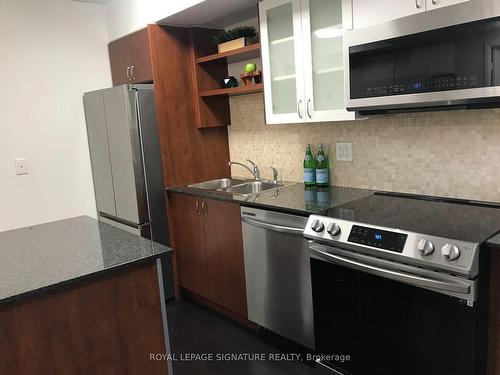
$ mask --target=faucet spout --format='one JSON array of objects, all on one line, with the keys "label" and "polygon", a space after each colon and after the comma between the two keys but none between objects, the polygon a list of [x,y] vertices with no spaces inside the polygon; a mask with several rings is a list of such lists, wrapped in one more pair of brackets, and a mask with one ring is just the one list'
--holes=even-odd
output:
[{"label": "faucet spout", "polygon": [[252,162],[253,168],[254,166],[253,171],[251,168],[244,164],[239,162],[231,162],[231,161],[227,164],[230,166],[234,165],[238,165],[244,168],[253,176],[255,180],[259,180],[260,178],[260,172],[257,166]]}]

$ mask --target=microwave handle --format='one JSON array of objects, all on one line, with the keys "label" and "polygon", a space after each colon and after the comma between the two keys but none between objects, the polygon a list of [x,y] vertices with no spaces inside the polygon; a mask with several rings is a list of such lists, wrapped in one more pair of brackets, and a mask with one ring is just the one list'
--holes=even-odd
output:
[{"label": "microwave handle", "polygon": [[325,261],[352,269],[404,283],[416,286],[464,294],[468,294],[470,291],[470,286],[462,284],[445,282],[428,278],[397,271],[390,270],[366,264],[323,251],[322,252],[323,247],[312,244],[310,246],[310,250],[313,255]]}]

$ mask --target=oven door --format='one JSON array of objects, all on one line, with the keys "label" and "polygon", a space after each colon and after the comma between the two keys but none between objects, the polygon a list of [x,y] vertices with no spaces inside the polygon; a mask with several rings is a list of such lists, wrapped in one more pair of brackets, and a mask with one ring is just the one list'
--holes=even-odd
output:
[{"label": "oven door", "polygon": [[436,277],[422,276],[419,271],[409,272],[408,266],[394,264],[392,270],[380,263],[385,261],[378,259],[371,265],[366,255],[356,259],[346,257],[344,250],[315,244],[310,245],[316,345],[318,356],[318,371],[328,374],[371,375],[478,375],[476,351],[478,338],[477,321],[478,315],[477,306],[468,306],[466,299],[458,298],[449,294],[475,290],[474,281],[452,280],[453,276]]}]

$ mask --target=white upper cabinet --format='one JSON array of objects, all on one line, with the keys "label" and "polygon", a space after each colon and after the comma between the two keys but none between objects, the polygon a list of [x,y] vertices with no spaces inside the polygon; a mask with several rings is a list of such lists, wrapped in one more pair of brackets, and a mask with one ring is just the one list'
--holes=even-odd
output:
[{"label": "white upper cabinet", "polygon": [[369,26],[412,15],[426,11],[426,0],[352,0],[353,25],[353,29]]},{"label": "white upper cabinet", "polygon": [[466,2],[472,0],[343,0],[344,6],[352,5],[352,28],[355,29],[369,26],[429,11]]},{"label": "white upper cabinet", "polygon": [[344,29],[342,19],[342,0],[302,0],[302,34],[304,41],[304,68],[306,113],[307,121],[331,121],[350,120],[354,119],[354,114],[349,112],[345,109],[344,90],[344,72],[343,39]]},{"label": "white upper cabinet", "polygon": [[266,0],[259,3],[263,70],[264,74],[264,89],[266,109],[266,123],[271,124],[350,120],[354,119],[355,114],[345,111],[344,94],[344,66],[343,49],[342,0]]},{"label": "white upper cabinet", "polygon": [[431,10],[440,8],[453,5],[469,1],[471,0],[426,0],[427,2],[427,10]]},{"label": "white upper cabinet", "polygon": [[303,69],[301,33],[300,0],[269,0],[260,3],[260,26],[263,70],[265,93],[266,117],[269,123],[291,123],[304,121],[304,85],[302,73]]}]

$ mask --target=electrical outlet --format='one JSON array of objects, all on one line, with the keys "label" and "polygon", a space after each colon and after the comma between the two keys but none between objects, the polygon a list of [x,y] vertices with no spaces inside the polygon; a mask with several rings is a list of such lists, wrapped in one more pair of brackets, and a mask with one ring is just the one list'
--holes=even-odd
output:
[{"label": "electrical outlet", "polygon": [[352,162],[353,160],[352,147],[352,143],[336,143],[336,157],[337,161],[348,161]]},{"label": "electrical outlet", "polygon": [[24,175],[29,173],[28,170],[27,166],[26,159],[22,158],[20,159],[15,159],[14,162],[15,167],[16,175]]}]

